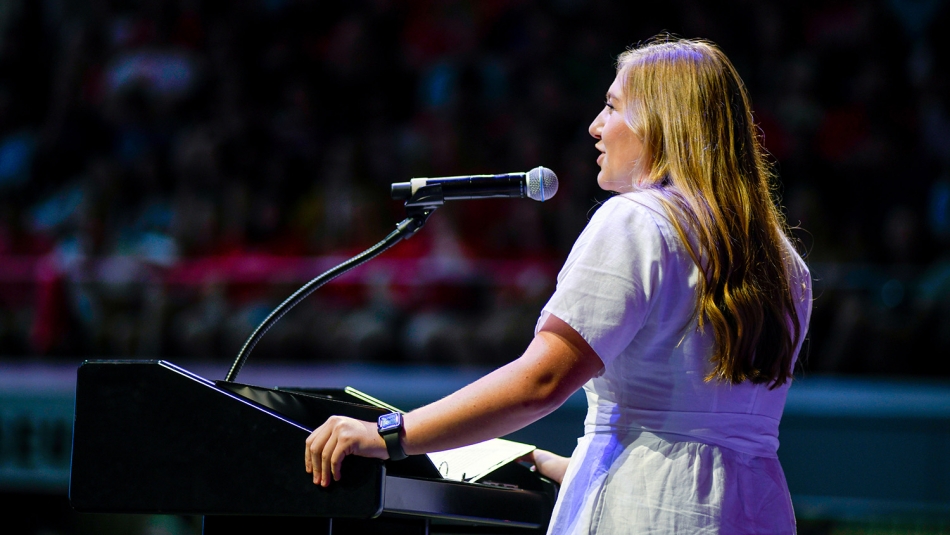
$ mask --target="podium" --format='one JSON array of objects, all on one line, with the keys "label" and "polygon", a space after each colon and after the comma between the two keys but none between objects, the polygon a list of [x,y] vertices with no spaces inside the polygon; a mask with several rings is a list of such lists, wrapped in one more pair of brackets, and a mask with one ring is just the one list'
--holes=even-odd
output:
[{"label": "podium", "polygon": [[342,479],[326,488],[315,485],[304,469],[304,442],[311,431],[333,414],[373,421],[385,410],[363,404],[338,389],[266,388],[206,379],[166,361],[86,361],[78,370],[69,499],[78,512],[203,515],[205,533],[323,533],[337,535],[352,533],[544,533],[556,496],[556,486],[517,463],[508,463],[476,483],[444,480],[426,456],[413,456],[397,462],[348,456],[342,464]]}]

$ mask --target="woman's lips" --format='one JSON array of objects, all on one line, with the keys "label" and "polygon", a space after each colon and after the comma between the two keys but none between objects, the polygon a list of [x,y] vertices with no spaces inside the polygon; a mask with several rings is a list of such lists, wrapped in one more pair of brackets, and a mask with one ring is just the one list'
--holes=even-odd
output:
[{"label": "woman's lips", "polygon": [[605,155],[605,153],[601,153],[598,157],[597,159],[597,163],[598,165],[602,165],[602,160],[604,159]]}]

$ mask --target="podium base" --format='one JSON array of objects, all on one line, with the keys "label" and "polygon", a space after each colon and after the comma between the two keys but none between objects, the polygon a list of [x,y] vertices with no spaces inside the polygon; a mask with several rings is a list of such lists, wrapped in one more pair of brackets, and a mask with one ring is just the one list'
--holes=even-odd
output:
[{"label": "podium base", "polygon": [[270,516],[203,516],[202,535],[262,535],[271,534],[280,535],[284,534],[331,535],[364,535],[374,533],[384,533],[388,535],[429,535],[430,524],[429,519],[378,518],[374,519],[343,519],[304,517]]}]

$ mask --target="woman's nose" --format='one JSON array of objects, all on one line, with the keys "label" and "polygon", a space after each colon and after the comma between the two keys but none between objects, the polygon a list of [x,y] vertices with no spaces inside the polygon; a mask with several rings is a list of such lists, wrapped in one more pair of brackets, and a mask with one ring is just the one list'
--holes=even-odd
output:
[{"label": "woman's nose", "polygon": [[601,111],[595,118],[589,127],[588,131],[590,135],[594,138],[599,140],[601,137],[601,132],[604,124],[603,117],[603,111]]}]

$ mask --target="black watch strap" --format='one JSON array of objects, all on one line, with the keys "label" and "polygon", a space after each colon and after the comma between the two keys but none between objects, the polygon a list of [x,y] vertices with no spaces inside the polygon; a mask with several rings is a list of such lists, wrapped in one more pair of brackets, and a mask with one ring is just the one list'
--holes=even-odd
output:
[{"label": "black watch strap", "polygon": [[405,459],[407,456],[401,444],[401,428],[381,435],[385,441],[390,460],[397,461]]}]

